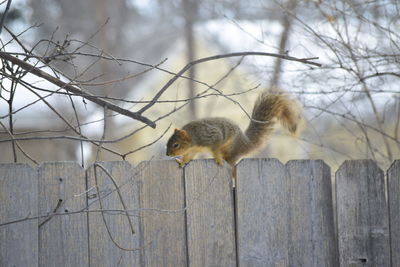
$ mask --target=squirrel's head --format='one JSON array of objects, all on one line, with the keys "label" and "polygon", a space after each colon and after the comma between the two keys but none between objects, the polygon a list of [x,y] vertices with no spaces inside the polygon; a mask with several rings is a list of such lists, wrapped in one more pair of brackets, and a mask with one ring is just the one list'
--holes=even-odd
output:
[{"label": "squirrel's head", "polygon": [[178,156],[184,154],[190,146],[191,142],[191,140],[189,135],[186,130],[180,129],[175,129],[174,133],[169,139],[167,145],[167,156]]}]

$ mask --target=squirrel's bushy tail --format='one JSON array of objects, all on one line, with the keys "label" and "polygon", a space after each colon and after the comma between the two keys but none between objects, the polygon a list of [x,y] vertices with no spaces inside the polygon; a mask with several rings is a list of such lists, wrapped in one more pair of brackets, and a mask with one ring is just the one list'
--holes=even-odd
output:
[{"label": "squirrel's bushy tail", "polygon": [[252,120],[246,130],[245,134],[254,145],[258,147],[264,142],[266,138],[272,131],[275,123],[275,119],[278,119],[284,127],[294,134],[298,130],[298,125],[301,119],[300,112],[300,106],[296,101],[283,94],[274,94],[262,93],[254,105],[252,116]]},{"label": "squirrel's bushy tail", "polygon": [[286,95],[280,94],[276,94],[262,93],[259,97],[254,106],[251,118],[252,119],[246,131],[244,136],[237,136],[237,140],[234,142],[235,146],[232,150],[227,160],[230,164],[235,164],[239,158],[261,147],[273,130],[273,127],[277,120],[294,135],[298,129],[299,124],[301,120],[301,109],[299,103]]}]

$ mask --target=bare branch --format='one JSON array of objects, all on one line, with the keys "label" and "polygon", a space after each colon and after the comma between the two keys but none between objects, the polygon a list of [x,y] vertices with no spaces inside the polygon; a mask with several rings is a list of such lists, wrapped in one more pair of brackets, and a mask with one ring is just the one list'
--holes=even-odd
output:
[{"label": "bare branch", "polygon": [[291,56],[272,53],[258,52],[238,52],[234,53],[230,53],[207,57],[196,60],[189,63],[183,68],[172,78],[162,87],[154,97],[151,102],[140,109],[137,113],[141,114],[155,104],[156,102],[167,89],[184,73],[193,66],[197,64],[209,61],[232,57],[255,56],[267,56],[281,58],[286,60],[295,61],[320,67],[322,65],[312,61],[308,58],[303,58],[303,59],[292,57]]},{"label": "bare branch", "polygon": [[82,90],[77,87],[64,82],[54,77],[34,66],[13,56],[9,53],[4,52],[0,51],[0,57],[11,62],[25,70],[54,84],[70,92],[81,95],[84,98],[103,107],[106,107],[111,110],[134,119],[142,122],[148,125],[153,128],[156,127],[155,123],[143,116],[142,116],[140,112],[133,112],[122,108],[112,103],[98,98],[89,93]]},{"label": "bare branch", "polygon": [[15,143],[19,150],[30,160],[35,164],[38,165],[40,164],[34,159],[26,152],[24,150],[21,146],[15,139],[12,133],[8,130],[4,124],[0,121],[0,124],[3,128],[8,133],[10,137],[12,142],[16,141],[15,142]]}]

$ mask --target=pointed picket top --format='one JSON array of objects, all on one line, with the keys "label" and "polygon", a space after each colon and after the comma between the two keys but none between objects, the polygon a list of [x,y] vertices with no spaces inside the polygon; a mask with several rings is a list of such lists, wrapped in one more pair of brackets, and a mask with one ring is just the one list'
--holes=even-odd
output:
[{"label": "pointed picket top", "polygon": [[289,245],[289,261],[291,266],[337,266],[337,258],[336,251],[334,215],[333,206],[330,168],[323,160],[291,160],[285,165],[289,176],[290,189],[289,190],[289,216],[288,223],[290,224]]},{"label": "pointed picket top", "polygon": [[152,160],[142,162],[136,167],[139,173],[138,178],[140,182],[140,216],[142,236],[142,246],[147,246],[141,253],[142,259],[146,266],[188,266],[187,257],[185,211],[184,169],[179,167],[178,163],[174,160],[160,161]]},{"label": "pointed picket top", "polygon": [[345,266],[357,263],[362,264],[366,262],[371,266],[390,266],[389,224],[388,219],[388,207],[386,202],[385,191],[384,173],[378,166],[376,162],[371,160],[350,160],[344,162],[337,172],[336,177],[337,220],[338,228],[338,243],[340,259],[340,264]]},{"label": "pointed picket top", "polygon": [[240,266],[289,266],[289,227],[288,223],[289,215],[289,179],[284,165],[277,159],[254,158],[250,159],[244,159],[237,165],[236,172],[236,211],[237,223],[236,227],[238,232],[237,245],[238,258]]},{"label": "pointed picket top", "polygon": [[[368,168],[367,169],[367,171],[374,171],[381,172],[383,175],[383,170],[378,166],[377,162],[371,159],[360,159],[358,160],[345,160],[342,164],[338,169],[337,173],[338,173],[342,172],[345,168],[348,172],[349,171]],[[352,178],[357,176],[352,176],[348,178]]]},{"label": "pointed picket top", "polygon": [[191,265],[196,266],[236,266],[235,226],[234,205],[234,201],[231,172],[227,163],[221,166],[216,163],[214,159],[208,159],[204,160],[193,160],[185,169],[185,189],[187,210],[186,210],[188,253]]},{"label": "pointed picket top", "polygon": [[[88,264],[88,242],[87,213],[82,211],[87,208],[86,195],[86,178],[85,171],[80,165],[75,162],[44,162],[38,168],[38,200],[39,214],[44,215],[48,214],[50,216],[39,219],[39,265],[43,266],[56,265],[81,266]],[[76,244],[73,246],[69,245],[72,243]],[[69,255],[75,255],[71,258]]]},{"label": "pointed picket top", "polygon": [[88,215],[89,235],[89,256],[90,265],[97,266],[111,266],[118,262],[125,266],[139,266],[141,261],[140,251],[141,243],[141,237],[140,233],[141,229],[140,220],[137,215],[140,206],[139,197],[139,191],[138,174],[135,168],[127,161],[110,161],[108,162],[97,162],[91,165],[87,170],[88,198],[89,211]]},{"label": "pointed picket top", "polygon": [[30,165],[27,163],[0,163],[0,168],[5,170],[6,169],[10,169],[30,171],[36,171],[36,168],[34,168]]}]

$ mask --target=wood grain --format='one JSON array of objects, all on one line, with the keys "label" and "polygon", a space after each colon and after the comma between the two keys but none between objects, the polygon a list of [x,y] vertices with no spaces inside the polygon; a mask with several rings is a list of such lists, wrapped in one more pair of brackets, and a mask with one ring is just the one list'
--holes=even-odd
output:
[{"label": "wood grain", "polygon": [[187,227],[188,251],[190,266],[236,266],[235,224],[234,219],[234,204],[232,182],[230,171],[227,166],[223,167],[217,165],[214,160],[194,160],[185,169],[185,180],[187,211]]},{"label": "wood grain", "polygon": [[289,266],[312,266],[316,267],[323,266],[337,266],[336,246],[334,232],[334,222],[331,185],[330,168],[323,161],[317,160],[297,160],[293,161],[289,161],[286,166],[290,180],[290,199],[289,203],[290,207],[288,224],[290,225],[289,234]]},{"label": "wood grain", "polygon": [[396,264],[400,264],[400,160],[396,160],[392,165],[388,171],[388,188],[389,210],[390,231],[391,251],[391,260],[392,266],[396,266]]},{"label": "wood grain", "polygon": [[256,267],[275,266],[289,266],[289,227],[288,223],[289,215],[289,180],[284,165],[275,159],[243,159],[237,167],[236,200],[237,225],[238,237],[238,257],[240,266],[252,266]]},{"label": "wood grain", "polygon": [[[0,164],[0,223],[4,223],[25,218],[37,216],[38,212],[37,172],[26,164]],[[38,266],[38,219],[28,220],[3,226],[0,226],[0,266]]]},{"label": "wood grain", "polygon": [[[95,170],[93,166],[86,171],[73,162],[45,163],[35,170],[24,164],[0,164],[0,266],[216,266],[397,266],[400,259],[400,161],[395,161],[388,171],[387,196],[386,200],[384,174],[374,162],[369,160],[346,161],[336,174],[337,224],[337,238],[334,231],[334,226],[330,169],[324,162],[311,160],[291,161],[284,166],[276,159],[245,159],[237,167],[236,190],[232,189],[231,170],[226,166],[217,166],[213,160],[195,160],[182,170],[175,161],[154,161],[144,162],[134,169],[128,162],[99,162]],[[100,199],[104,210],[100,211]],[[126,208],[121,203],[121,195]]]},{"label": "wood grain", "polygon": [[142,162],[137,168],[140,172],[141,189],[140,193],[141,207],[143,210],[141,214],[143,241],[142,245],[146,247],[142,252],[143,262],[145,266],[168,266],[172,267],[179,266],[187,266],[186,228],[185,227],[185,212],[184,208],[185,202],[184,196],[183,169],[179,168],[177,162],[172,161],[156,161]]},{"label": "wood grain", "polygon": [[[90,211],[95,211],[100,209],[99,196],[100,195],[103,210],[109,210],[103,213],[97,212],[90,212],[88,217],[89,221],[89,258],[91,266],[139,266],[141,262],[140,253],[140,222],[137,213],[128,213],[135,216],[130,216],[134,228],[135,234],[133,234],[127,217],[124,212],[117,212],[112,210],[124,210],[124,208],[112,180],[113,178],[118,186],[128,210],[138,210],[139,206],[139,190],[137,174],[134,168],[127,161],[119,161],[117,162],[98,162],[112,175],[112,179],[100,168],[96,166],[97,180],[97,184],[99,188],[99,194],[98,196],[96,188],[95,169],[94,165],[87,171],[88,179],[88,202]],[[104,224],[103,215],[106,222]]]},{"label": "wood grain", "polygon": [[390,266],[389,226],[388,225],[388,209],[385,198],[384,173],[372,160],[357,160],[355,161],[345,161],[336,174],[337,200],[338,240],[340,262],[341,266]]},{"label": "wood grain", "polygon": [[[69,213],[82,210],[86,207],[86,179],[85,172],[77,163],[60,162],[56,163],[43,163],[38,170],[39,206],[39,214],[49,214],[49,217],[39,219],[39,266],[88,266],[88,244],[87,215],[85,212],[72,214]],[[51,214],[55,212],[65,214],[53,216]]]}]

